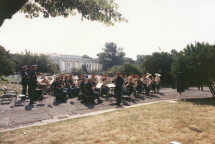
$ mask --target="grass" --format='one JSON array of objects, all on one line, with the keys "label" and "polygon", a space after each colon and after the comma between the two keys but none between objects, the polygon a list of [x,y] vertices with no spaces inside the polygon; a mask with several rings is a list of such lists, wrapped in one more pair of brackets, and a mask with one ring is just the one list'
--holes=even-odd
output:
[{"label": "grass", "polygon": [[149,105],[107,113],[95,116],[80,118],[48,124],[41,126],[37,126],[1,133],[0,134],[0,143],[10,144],[15,143],[28,143],[39,144],[44,143],[51,144],[74,143],[72,144],[89,143],[99,143],[104,144],[108,143],[112,144],[117,143],[121,144],[128,143],[135,144],[139,143],[150,144],[167,144],[174,140],[186,144],[211,144],[215,142],[215,135],[214,137],[215,129],[215,110],[214,103],[209,99],[203,99],[199,100],[189,101],[189,106],[191,107],[198,122],[197,124],[186,106],[184,102],[178,104],[171,120],[170,116],[173,104],[165,102],[156,104]]}]

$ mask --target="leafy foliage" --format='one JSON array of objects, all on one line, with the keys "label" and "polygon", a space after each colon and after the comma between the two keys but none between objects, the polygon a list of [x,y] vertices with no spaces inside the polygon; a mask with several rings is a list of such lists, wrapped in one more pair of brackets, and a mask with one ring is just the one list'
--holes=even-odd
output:
[{"label": "leafy foliage", "polygon": [[137,64],[140,64],[141,65],[147,56],[148,55],[137,55]]},{"label": "leafy foliage", "polygon": [[171,73],[172,73],[174,77],[176,77],[175,73],[179,71],[184,73],[184,78],[187,86],[193,86],[205,85],[209,86],[212,85],[215,80],[215,45],[211,45],[207,43],[201,43],[197,42],[193,45],[194,44],[187,45],[185,49],[182,51],[178,53],[173,62],[172,69]]},{"label": "leafy foliage", "polygon": [[90,59],[94,59],[93,58],[87,55],[83,55],[82,58]]},{"label": "leafy foliage", "polygon": [[15,64],[15,69],[16,71],[20,71],[22,66],[26,65],[29,66],[34,65],[32,64],[37,64],[38,66],[38,71],[44,73],[58,73],[59,71],[58,65],[54,63],[54,61],[49,58],[48,55],[42,54],[38,55],[38,54],[31,53],[31,52],[26,50],[25,53],[20,53],[22,54],[17,53],[12,55],[12,58]]},{"label": "leafy foliage", "polygon": [[99,61],[102,65],[104,70],[107,70],[115,65],[119,65],[123,64],[123,58],[125,55],[124,51],[123,53],[123,48],[119,48],[118,49],[117,44],[116,44],[112,42],[110,43],[106,43],[104,48],[103,49],[102,48],[103,52],[97,54],[97,55],[99,59]]},{"label": "leafy foliage", "polygon": [[133,64],[125,63],[127,64],[124,64],[120,66],[113,66],[108,72],[107,70],[107,74],[110,76],[112,76],[117,72],[121,72],[121,74],[126,75],[130,75],[135,74],[142,75],[143,73],[142,69],[137,65]]},{"label": "leafy foliage", "polygon": [[62,16],[66,17],[69,15],[76,15],[74,14],[79,13],[82,15],[82,19],[85,18],[92,21],[97,21],[102,22],[107,25],[113,25],[115,21],[116,22],[127,21],[122,15],[122,14],[117,11],[118,7],[118,4],[113,1],[115,0],[30,0],[32,1],[24,0],[1,0],[0,3],[0,26],[1,26],[5,19],[10,19],[12,16],[14,14],[21,9],[21,11],[25,13],[26,17],[30,18],[37,17],[42,13],[45,18],[51,17]]},{"label": "leafy foliage", "polygon": [[146,56],[144,62],[143,61],[143,66],[144,70],[152,74],[159,73],[161,74],[161,79],[164,84],[170,84],[171,78],[171,73],[170,75],[172,62],[173,61],[171,55],[169,53],[163,52],[160,53],[156,52],[149,56]]},{"label": "leafy foliage", "polygon": [[74,68],[72,70],[72,74],[75,75],[83,75],[87,73],[81,68],[82,69]]},{"label": "leafy foliage", "polygon": [[75,15],[76,13],[77,12],[81,14],[83,19],[84,18],[94,21],[99,21],[104,23],[108,25],[113,25],[113,22],[116,22],[125,21],[125,19],[118,11],[117,13],[118,6],[119,5],[114,2],[114,0],[49,0],[51,1],[45,0],[33,0],[35,1],[30,1],[26,4],[22,10],[23,12],[27,14],[26,16],[31,18],[34,17],[38,17],[41,12],[45,18],[51,17],[62,16],[66,17],[71,14],[71,15]]},{"label": "leafy foliage", "polygon": [[123,59],[123,63],[126,63],[135,64],[135,62],[132,58],[124,57]]},{"label": "leafy foliage", "polygon": [[82,66],[83,71],[87,74],[89,73],[85,64],[83,65]]},{"label": "leafy foliage", "polygon": [[13,61],[10,59],[9,51],[6,51],[5,48],[0,45],[0,76],[3,75],[9,75],[13,73],[14,71],[13,67],[14,65]]}]

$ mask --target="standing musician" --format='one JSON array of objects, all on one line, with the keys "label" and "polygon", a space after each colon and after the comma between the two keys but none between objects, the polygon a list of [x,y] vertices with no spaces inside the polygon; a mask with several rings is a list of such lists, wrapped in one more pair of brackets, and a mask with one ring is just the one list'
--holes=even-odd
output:
[{"label": "standing musician", "polygon": [[26,98],[27,84],[28,86],[28,79],[29,79],[27,71],[27,65],[26,65],[22,67],[21,75],[22,79],[21,81],[22,87],[22,94],[25,95],[25,97],[22,98],[22,100],[25,100]]},{"label": "standing musician", "polygon": [[122,88],[124,81],[124,79],[120,76],[120,72],[118,72],[114,75],[116,76],[112,82],[115,83],[115,90],[114,88],[115,95],[117,99],[117,101],[116,105],[119,106],[121,105],[122,93]]},{"label": "standing musician", "polygon": [[37,65],[32,65],[32,70],[29,74],[29,79],[30,77],[29,82],[29,91],[30,103],[28,104],[34,104],[34,97],[37,84],[38,83],[37,78],[36,69],[37,71]]},{"label": "standing musician", "polygon": [[158,76],[161,76],[157,74],[155,77],[156,86],[157,92],[159,92],[160,86],[160,77]]}]

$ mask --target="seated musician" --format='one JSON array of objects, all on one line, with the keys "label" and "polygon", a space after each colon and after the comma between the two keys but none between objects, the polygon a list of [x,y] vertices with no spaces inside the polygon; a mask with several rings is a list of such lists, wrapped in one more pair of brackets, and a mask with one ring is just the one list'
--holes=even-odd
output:
[{"label": "seated musician", "polygon": [[93,91],[95,90],[95,86],[94,88],[92,81],[92,78],[89,78],[87,83],[85,85],[86,91],[87,89],[87,94],[93,99],[91,99],[94,103],[94,95],[98,101],[99,104],[101,101],[97,92]]},{"label": "seated musician", "polygon": [[85,78],[82,78],[80,83],[79,86],[81,90],[84,89],[85,83]]},{"label": "seated musician", "polygon": [[54,84],[54,90],[55,94],[58,94],[67,93],[67,91],[65,91],[64,84],[65,83],[61,82],[61,77],[57,77],[56,80],[56,82]]},{"label": "seated musician", "polygon": [[74,97],[76,95],[76,91],[77,91],[75,83],[73,79],[73,75],[71,73],[69,76],[69,80],[68,80],[70,85],[70,89],[71,95],[69,96]]},{"label": "seated musician", "polygon": [[69,81],[69,76],[65,76],[64,85],[64,90],[67,91],[67,92],[71,98],[72,89],[71,88],[71,83]]},{"label": "seated musician", "polygon": [[98,85],[98,80],[96,76],[94,75],[92,75],[92,83],[95,88],[94,92],[95,91],[99,93],[100,91],[100,89],[96,88],[97,83]]},{"label": "seated musician", "polygon": [[149,95],[150,89],[148,85],[149,80],[150,80],[147,76],[147,74],[145,74],[144,73],[142,82],[143,84],[143,91],[145,91],[146,95]]},{"label": "seated musician", "polygon": [[128,77],[128,82],[126,86],[127,92],[129,96],[130,96],[133,91],[134,87],[133,77],[131,76]]},{"label": "seated musician", "polygon": [[140,77],[137,77],[136,83],[136,87],[137,95],[142,92],[143,87],[143,83],[140,79]]},{"label": "seated musician", "polygon": [[58,76],[60,77],[60,82],[63,83],[64,79],[63,75]]},{"label": "seated musician", "polygon": [[155,92],[156,92],[156,88],[155,90],[156,86],[155,77],[153,76],[151,76],[151,78],[148,83],[148,85],[152,91],[153,90]]},{"label": "seated musician", "polygon": [[102,80],[101,93],[102,94],[107,94],[109,90],[109,86],[108,88],[106,78],[103,78]]},{"label": "seated musician", "polygon": [[[85,87],[86,79],[84,78],[82,78],[80,83],[79,84],[80,92],[81,90],[82,94],[86,94],[87,92],[87,91]],[[82,99],[83,98],[82,95],[78,95],[78,99]]]}]

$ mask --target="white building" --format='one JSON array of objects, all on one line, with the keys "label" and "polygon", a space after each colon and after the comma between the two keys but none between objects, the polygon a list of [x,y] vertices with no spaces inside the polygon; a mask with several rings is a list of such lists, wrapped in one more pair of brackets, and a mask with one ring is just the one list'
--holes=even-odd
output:
[{"label": "white building", "polygon": [[82,65],[86,65],[87,70],[90,71],[95,70],[99,71],[103,68],[102,67],[99,63],[97,59],[92,59],[82,58],[82,56],[72,55],[53,54],[50,54],[49,57],[54,60],[55,63],[59,65],[59,68],[61,72],[71,73],[73,68],[77,68],[78,69],[82,68]]}]

